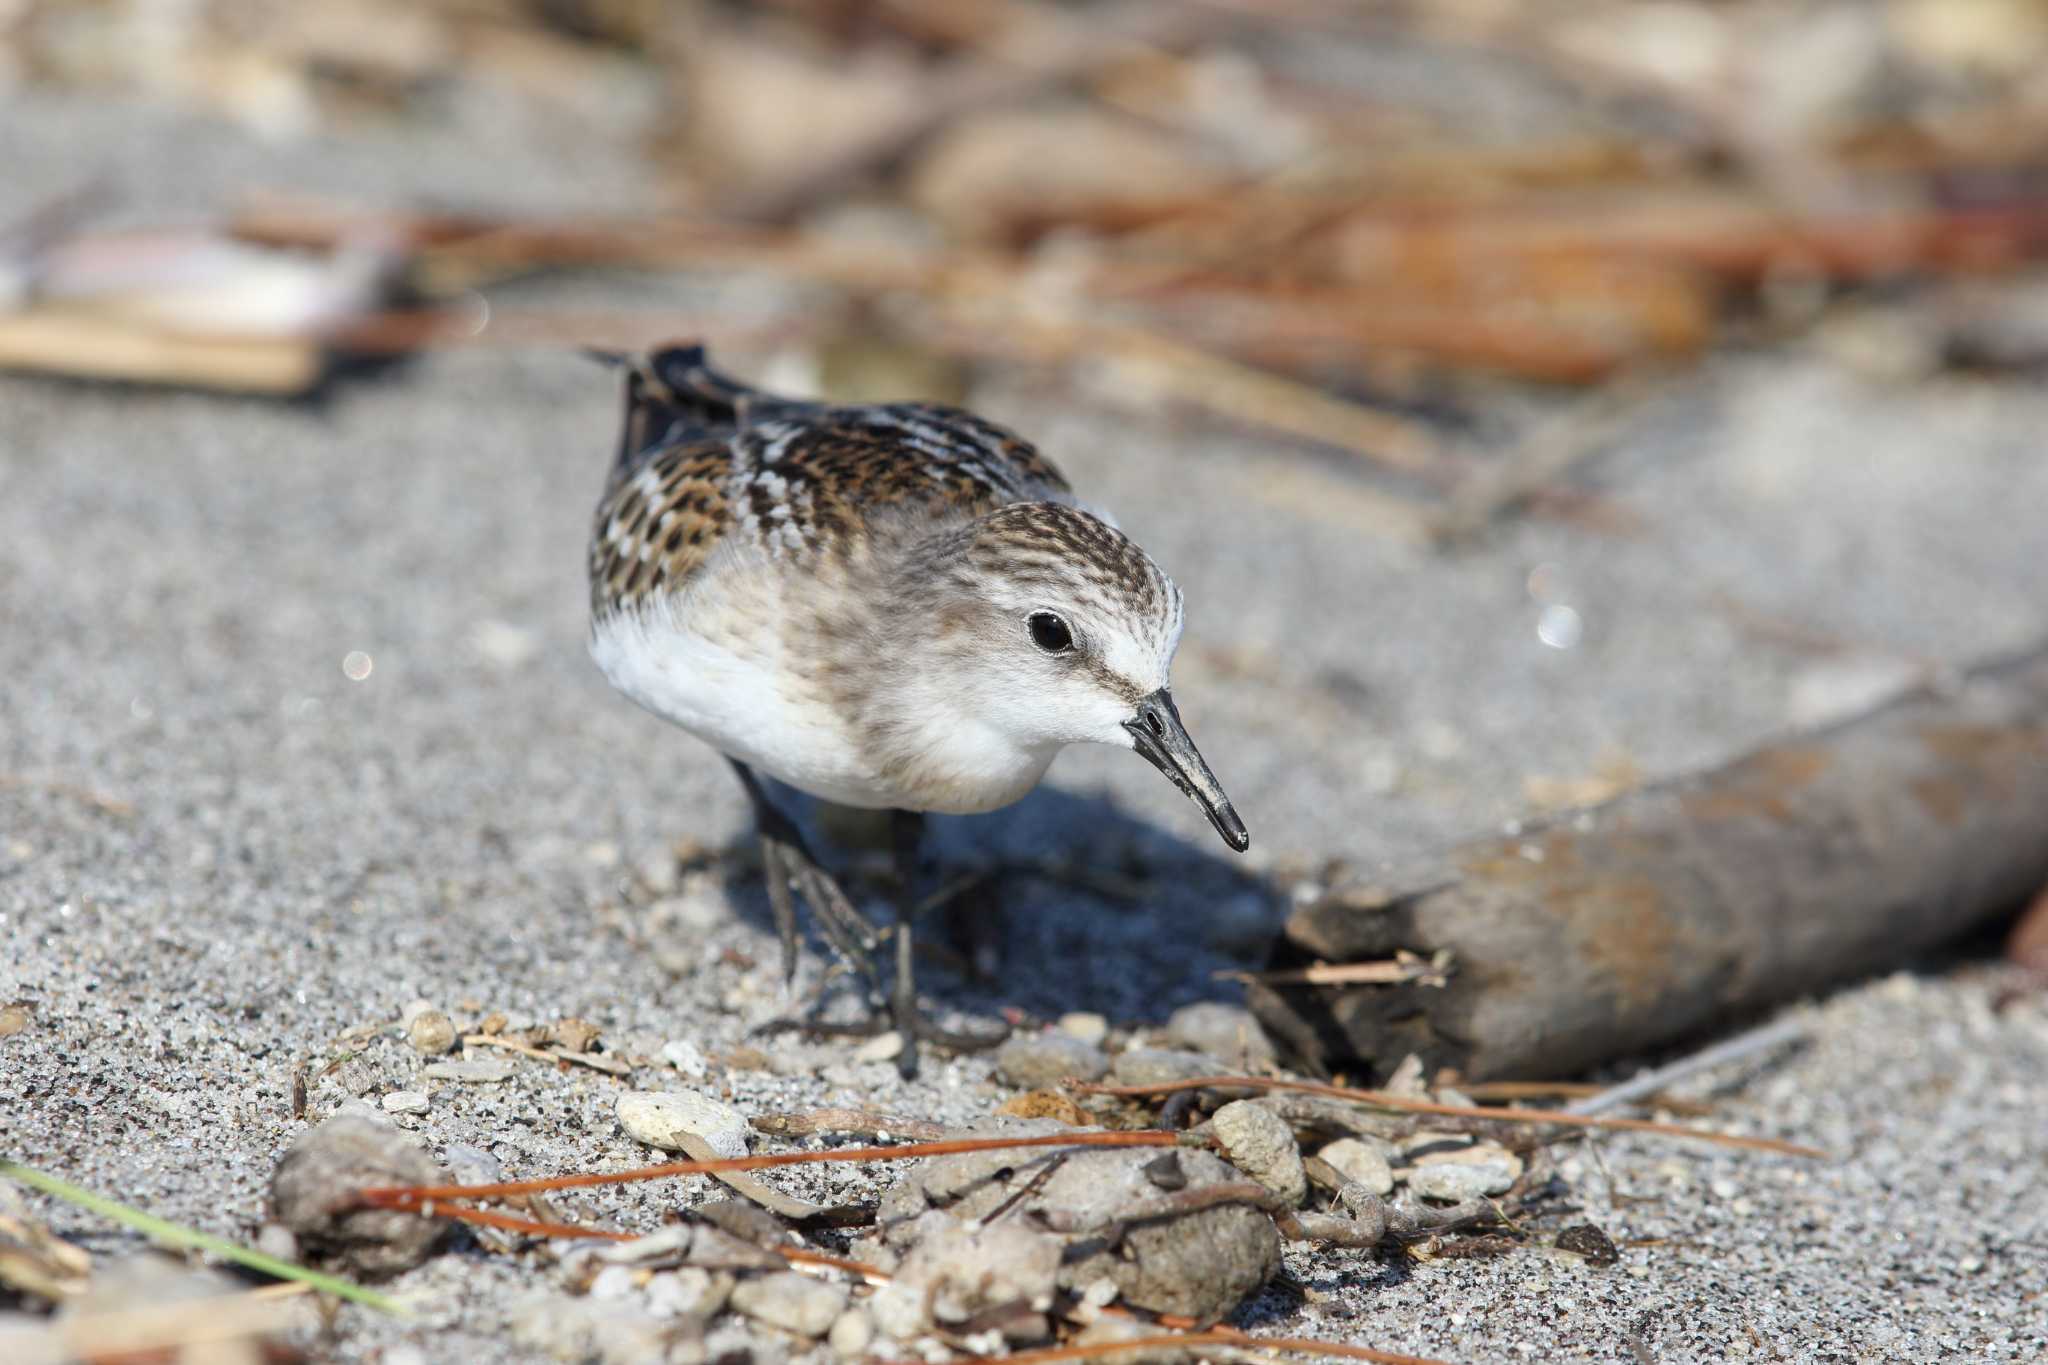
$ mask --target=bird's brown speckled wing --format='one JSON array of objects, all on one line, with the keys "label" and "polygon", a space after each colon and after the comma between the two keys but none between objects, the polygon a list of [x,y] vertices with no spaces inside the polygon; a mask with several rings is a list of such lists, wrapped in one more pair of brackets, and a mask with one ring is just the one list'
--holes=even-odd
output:
[{"label": "bird's brown speckled wing", "polygon": [[613,485],[600,505],[590,551],[590,577],[593,612],[600,614],[685,584],[721,542],[732,520],[728,489],[734,469],[729,441],[712,437],[670,447],[643,461],[632,477]]},{"label": "bird's brown speckled wing", "polygon": [[685,586],[725,537],[735,537],[781,558],[844,550],[859,541],[877,513],[893,510],[945,519],[976,516],[1011,503],[1069,497],[1067,480],[1033,446],[1002,428],[957,408],[915,403],[838,407],[780,399],[751,390],[708,369],[698,347],[659,351],[629,371],[624,436],[593,536],[590,568],[594,609],[600,613]]}]

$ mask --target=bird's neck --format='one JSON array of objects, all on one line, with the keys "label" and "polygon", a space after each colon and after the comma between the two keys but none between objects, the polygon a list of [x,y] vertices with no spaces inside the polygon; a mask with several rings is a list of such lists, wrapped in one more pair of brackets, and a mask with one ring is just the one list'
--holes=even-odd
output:
[{"label": "bird's neck", "polygon": [[994,809],[1019,799],[1041,779],[1061,745],[1024,738],[989,709],[966,662],[976,647],[970,619],[948,604],[958,600],[941,579],[945,569],[929,538],[873,547],[874,554],[848,562],[840,590],[824,595],[822,613],[789,629],[826,644],[819,685],[833,689],[833,708],[850,723],[851,738],[869,763],[917,809],[964,813]]}]

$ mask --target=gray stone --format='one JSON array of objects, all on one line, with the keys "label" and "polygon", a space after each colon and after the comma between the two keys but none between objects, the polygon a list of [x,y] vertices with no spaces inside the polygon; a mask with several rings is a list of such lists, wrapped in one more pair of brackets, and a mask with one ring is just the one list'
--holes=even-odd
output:
[{"label": "gray stone", "polygon": [[636,1140],[671,1151],[683,1150],[678,1133],[699,1136],[720,1158],[735,1158],[747,1155],[750,1127],[744,1115],[729,1105],[692,1091],[632,1091],[620,1095],[614,1108],[619,1124]]},{"label": "gray stone", "polygon": [[[1022,1219],[1057,1229],[1066,1249],[1057,1277],[1060,1287],[1076,1291],[1106,1276],[1132,1307],[1209,1319],[1226,1316],[1268,1280],[1279,1267],[1279,1237],[1268,1214],[1235,1202],[1130,1223],[1115,1246],[1106,1245],[1101,1231],[1137,1210],[1156,1210],[1167,1197],[1143,1170],[1160,1152],[1149,1148],[1074,1148],[1039,1152],[1008,1150],[935,1158],[904,1174],[883,1195],[878,1215],[886,1237],[907,1255],[915,1250],[912,1228],[925,1209],[937,1207],[967,1221],[984,1217],[1019,1194],[1057,1154],[1061,1159],[1050,1175],[1006,1215],[1004,1222]],[[1189,1191],[1245,1178],[1214,1153],[1191,1148],[1176,1152]],[[977,1126],[978,1134],[1075,1133],[1052,1120],[1005,1121]]]},{"label": "gray stone", "polygon": [[1185,1006],[1173,1012],[1168,1021],[1167,1034],[1171,1041],[1189,1049],[1224,1059],[1233,1071],[1269,1066],[1275,1059],[1275,1051],[1263,1028],[1247,1009],[1222,1002],[1208,1001]]},{"label": "gray stone", "polygon": [[289,1229],[308,1253],[338,1260],[355,1273],[373,1278],[397,1274],[423,1262],[434,1250],[449,1226],[441,1220],[399,1210],[362,1208],[354,1202],[356,1191],[373,1186],[446,1184],[441,1167],[387,1120],[349,1112],[329,1119],[301,1134],[281,1159],[271,1178],[271,1217]]},{"label": "gray stone", "polygon": [[471,1143],[449,1143],[442,1151],[442,1160],[454,1184],[480,1184],[501,1183],[507,1178],[503,1163],[495,1156]]},{"label": "gray stone", "polygon": [[1027,1090],[1051,1088],[1068,1078],[1094,1082],[1108,1071],[1109,1062],[1096,1047],[1065,1034],[1053,1033],[1013,1037],[1002,1045],[995,1055],[995,1066],[1000,1075],[1011,1084]]},{"label": "gray stone", "polygon": [[890,1282],[877,1293],[871,1305],[876,1327],[899,1342],[913,1339],[938,1326],[952,1328],[1006,1305],[1017,1305],[1020,1315],[1041,1314],[1051,1307],[1064,1246],[1060,1238],[1011,1218],[982,1228],[937,1208],[922,1214],[904,1235],[911,1246]]},{"label": "gray stone", "polygon": [[1459,1203],[1470,1198],[1503,1194],[1513,1186],[1524,1168],[1520,1159],[1500,1147],[1481,1146],[1472,1149],[1424,1161],[1405,1173],[1406,1184],[1413,1193],[1424,1198]]},{"label": "gray stone", "polygon": [[1307,1195],[1307,1181],[1302,1157],[1290,1126],[1270,1109],[1254,1100],[1236,1100],[1221,1107],[1210,1120],[1214,1134],[1227,1159],[1291,1208],[1300,1207]]},{"label": "gray stone", "polygon": [[845,1287],[788,1270],[742,1281],[731,1291],[731,1307],[757,1321],[807,1338],[823,1337],[846,1307],[849,1292]]}]

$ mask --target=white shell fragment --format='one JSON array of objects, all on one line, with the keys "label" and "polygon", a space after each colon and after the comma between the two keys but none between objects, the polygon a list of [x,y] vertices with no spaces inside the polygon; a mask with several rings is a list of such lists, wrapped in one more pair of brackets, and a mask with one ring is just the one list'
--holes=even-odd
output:
[{"label": "white shell fragment", "polygon": [[749,1126],[745,1116],[730,1106],[692,1091],[635,1091],[622,1094],[616,1102],[615,1115],[626,1132],[639,1141],[670,1151],[683,1150],[678,1133],[693,1134],[703,1139],[720,1158],[735,1158],[747,1155]]}]

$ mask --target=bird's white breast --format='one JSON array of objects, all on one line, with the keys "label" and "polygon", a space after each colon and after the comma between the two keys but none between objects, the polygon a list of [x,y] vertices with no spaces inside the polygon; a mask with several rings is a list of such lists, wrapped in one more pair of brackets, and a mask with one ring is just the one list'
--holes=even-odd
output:
[{"label": "bird's white breast", "polygon": [[808,697],[794,693],[780,659],[781,647],[769,619],[753,625],[727,616],[725,603],[685,599],[653,599],[635,608],[614,613],[594,623],[589,648],[594,661],[613,686],[646,710],[672,722],[726,754],[802,790],[846,805],[888,805],[887,794],[877,790],[843,720]]},{"label": "bird's white breast", "polygon": [[921,693],[941,683],[931,678],[896,679],[904,704],[932,721],[912,762],[888,764],[861,743],[857,722],[804,683],[813,671],[789,657],[781,626],[787,608],[775,573],[713,572],[682,594],[658,597],[598,619],[593,626],[589,652],[608,682],[637,704],[755,769],[812,795],[847,806],[969,813],[993,809],[1017,800],[1041,779],[1052,753],[1020,751],[985,726],[949,723],[954,710]]}]

